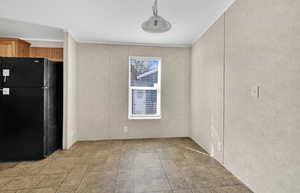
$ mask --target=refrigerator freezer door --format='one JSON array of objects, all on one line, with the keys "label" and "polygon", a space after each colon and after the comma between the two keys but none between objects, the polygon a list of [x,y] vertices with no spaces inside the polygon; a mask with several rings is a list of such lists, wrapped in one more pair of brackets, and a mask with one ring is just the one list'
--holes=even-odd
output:
[{"label": "refrigerator freezer door", "polygon": [[38,88],[10,88],[10,95],[4,95],[0,94],[0,156],[0,160],[10,161],[25,160],[32,160],[39,159],[44,157],[45,147],[44,145],[45,141],[44,134],[46,129],[44,117],[45,111],[44,105],[46,100],[45,93],[47,93],[44,89]]},{"label": "refrigerator freezer door", "polygon": [[[42,87],[46,85],[47,76],[44,75],[46,74],[45,70],[47,67],[47,59],[41,58],[2,58],[2,71],[1,76],[5,77],[5,82],[3,79],[3,87]],[[8,76],[3,76],[4,74],[2,73],[4,73]]]}]

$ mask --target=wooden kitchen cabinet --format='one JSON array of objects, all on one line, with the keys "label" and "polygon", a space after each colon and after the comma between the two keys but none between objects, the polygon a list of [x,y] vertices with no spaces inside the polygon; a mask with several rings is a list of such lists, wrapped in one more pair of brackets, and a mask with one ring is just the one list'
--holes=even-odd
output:
[{"label": "wooden kitchen cabinet", "polygon": [[38,47],[30,47],[30,57],[44,57],[49,59],[53,61],[57,61],[62,62],[63,60],[63,48],[56,48]]},{"label": "wooden kitchen cabinet", "polygon": [[15,38],[0,38],[0,57],[29,57],[30,48],[30,44],[27,42],[23,40]]}]

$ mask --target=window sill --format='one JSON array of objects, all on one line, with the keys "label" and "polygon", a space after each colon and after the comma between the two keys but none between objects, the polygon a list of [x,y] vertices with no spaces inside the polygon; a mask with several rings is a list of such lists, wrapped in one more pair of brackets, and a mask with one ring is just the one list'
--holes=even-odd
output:
[{"label": "window sill", "polygon": [[131,120],[157,120],[161,119],[161,116],[129,116],[128,119]]}]

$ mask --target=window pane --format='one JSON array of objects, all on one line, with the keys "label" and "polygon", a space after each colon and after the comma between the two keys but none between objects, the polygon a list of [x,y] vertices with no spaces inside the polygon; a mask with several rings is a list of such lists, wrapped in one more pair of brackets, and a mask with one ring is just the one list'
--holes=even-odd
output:
[{"label": "window pane", "polygon": [[132,113],[138,115],[138,114],[145,115],[152,115],[157,113],[157,91],[155,90],[132,90]]},{"label": "window pane", "polygon": [[154,60],[148,59],[150,60],[144,59],[130,59],[131,71],[131,86],[151,87],[153,87],[155,86],[153,85],[158,83],[158,66],[159,62],[158,60]]}]

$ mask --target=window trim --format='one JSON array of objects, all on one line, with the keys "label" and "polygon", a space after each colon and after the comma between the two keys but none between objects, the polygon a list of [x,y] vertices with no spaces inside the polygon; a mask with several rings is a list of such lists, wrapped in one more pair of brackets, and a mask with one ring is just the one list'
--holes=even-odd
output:
[{"label": "window trim", "polygon": [[[161,70],[162,58],[160,57],[152,57],[134,56],[129,56],[128,61],[128,108],[128,119],[132,120],[136,120],[155,119],[161,119]],[[156,86],[152,87],[145,87],[131,86],[131,59],[135,59],[152,60],[158,60],[158,82]],[[134,115],[132,112],[132,90],[157,90],[157,113],[154,115],[150,115],[144,114]]]}]

